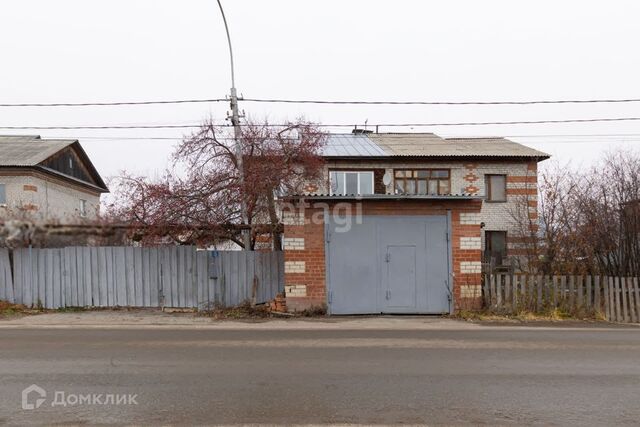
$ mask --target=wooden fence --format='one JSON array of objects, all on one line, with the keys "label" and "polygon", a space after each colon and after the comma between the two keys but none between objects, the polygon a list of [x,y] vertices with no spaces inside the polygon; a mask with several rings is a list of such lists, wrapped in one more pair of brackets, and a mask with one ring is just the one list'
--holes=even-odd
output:
[{"label": "wooden fence", "polygon": [[217,304],[232,306],[247,300],[259,303],[268,301],[284,290],[284,260],[282,252],[198,251],[193,247],[136,248],[132,247],[69,247],[58,249],[20,249],[13,251],[13,278],[2,280],[3,265],[8,265],[7,251],[0,251],[0,299],[29,306],[41,306],[45,308],[80,307],[165,307],[206,308]]},{"label": "wooden fence", "polygon": [[541,312],[557,308],[572,313],[597,313],[610,321],[621,322],[640,322],[640,289],[638,277],[578,276],[558,276],[493,274],[495,275],[485,275],[483,283],[483,295],[485,306],[501,310],[510,311],[528,310],[534,312]]}]

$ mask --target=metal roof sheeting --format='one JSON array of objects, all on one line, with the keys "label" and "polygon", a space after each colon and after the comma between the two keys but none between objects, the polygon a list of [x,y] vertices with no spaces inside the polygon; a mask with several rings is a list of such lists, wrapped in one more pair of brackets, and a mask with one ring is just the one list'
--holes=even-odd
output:
[{"label": "metal roof sheeting", "polygon": [[501,137],[477,138],[442,138],[432,133],[385,133],[381,134],[352,135],[348,134],[329,134],[323,154],[326,157],[394,157],[398,156],[429,157],[527,157],[543,159],[550,158],[549,154],[534,149]]},{"label": "metal roof sheeting", "polygon": [[42,139],[38,136],[0,136],[0,166],[35,166],[66,147],[78,141],[77,140],[49,139]]},{"label": "metal roof sheeting", "polygon": [[386,152],[365,135],[341,134],[330,134],[327,139],[326,144],[323,151],[323,155],[327,157],[349,157],[353,156],[374,157],[387,156]]}]

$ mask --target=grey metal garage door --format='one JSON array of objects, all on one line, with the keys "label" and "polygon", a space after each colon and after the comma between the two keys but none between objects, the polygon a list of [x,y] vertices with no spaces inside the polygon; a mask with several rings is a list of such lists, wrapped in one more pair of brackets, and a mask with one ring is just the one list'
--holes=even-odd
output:
[{"label": "grey metal garage door", "polygon": [[448,216],[365,216],[360,223],[344,225],[350,221],[344,218],[327,218],[327,279],[329,310],[333,314],[402,313],[448,313],[450,309],[448,225]]}]

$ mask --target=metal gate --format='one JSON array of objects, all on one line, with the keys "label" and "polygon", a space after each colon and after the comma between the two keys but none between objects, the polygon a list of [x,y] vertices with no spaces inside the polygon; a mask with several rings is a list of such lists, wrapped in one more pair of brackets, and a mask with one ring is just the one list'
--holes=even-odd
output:
[{"label": "metal gate", "polygon": [[359,224],[341,218],[328,218],[326,239],[327,279],[329,310],[333,314],[408,313],[432,314],[449,313],[451,306],[450,277],[450,253],[448,241],[449,223],[447,215],[429,216],[365,216]]}]

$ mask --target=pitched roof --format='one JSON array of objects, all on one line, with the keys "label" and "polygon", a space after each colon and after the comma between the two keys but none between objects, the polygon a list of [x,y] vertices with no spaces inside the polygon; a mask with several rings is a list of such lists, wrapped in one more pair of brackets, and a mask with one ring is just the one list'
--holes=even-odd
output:
[{"label": "pitched roof", "polygon": [[[78,140],[70,139],[43,139],[37,135],[16,136],[0,135],[0,167],[36,167],[48,173],[52,173],[77,183],[89,186],[101,192],[108,192],[108,188],[80,144]],[[82,160],[97,185],[85,181],[45,166],[40,164],[55,154],[70,146],[74,146],[76,152]]]},{"label": "pitched roof", "polygon": [[551,155],[501,137],[475,138],[442,138],[432,133],[389,133],[375,134],[329,134],[323,154],[326,157],[391,157],[403,156],[424,157],[525,157],[547,159]]},{"label": "pitched roof", "polygon": [[70,145],[78,141],[77,140],[49,139],[51,140],[42,139],[38,136],[0,136],[0,166],[35,166]]}]

